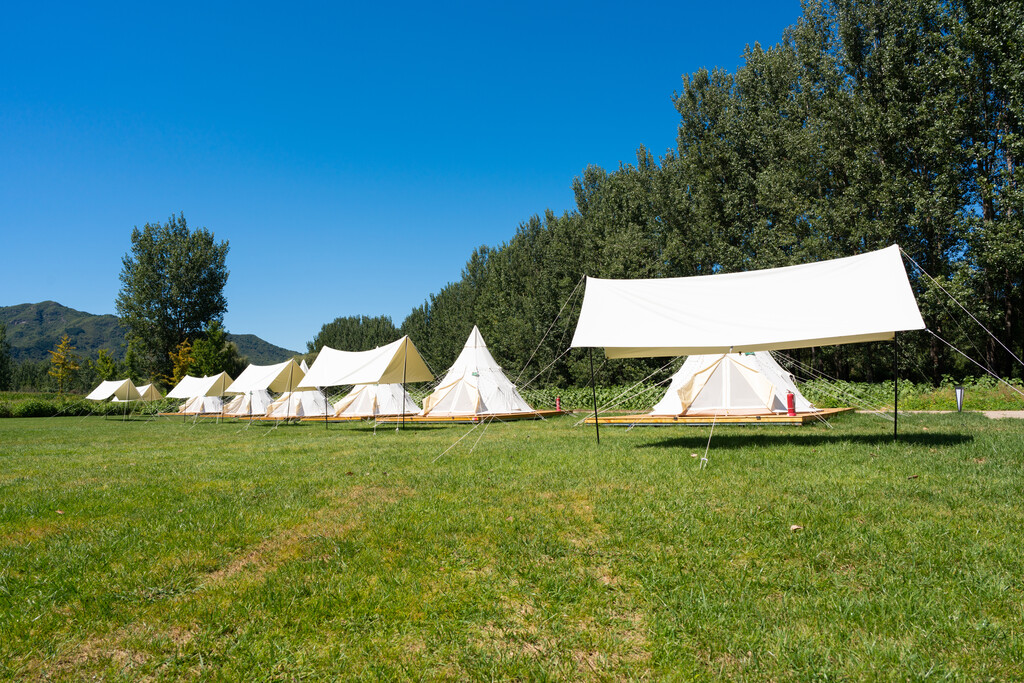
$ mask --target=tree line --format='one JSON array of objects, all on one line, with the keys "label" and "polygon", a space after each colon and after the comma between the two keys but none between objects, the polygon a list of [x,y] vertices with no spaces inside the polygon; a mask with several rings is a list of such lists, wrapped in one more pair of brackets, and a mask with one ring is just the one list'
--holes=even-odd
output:
[{"label": "tree line", "polygon": [[[591,165],[573,182],[576,210],[532,216],[507,243],[474,249],[459,279],[431,295],[405,318],[397,332],[410,335],[436,371],[449,367],[475,323],[507,370],[543,384],[581,385],[590,379],[586,356],[577,350],[563,355],[578,317],[577,299],[558,314],[583,275],[613,278],[680,277],[775,267],[851,255],[898,243],[921,269],[907,262],[912,284],[928,328],[1001,376],[1019,376],[1022,368],[1000,345],[1023,358],[1024,258],[1024,3],[965,0],[807,0],[801,16],[777,45],[747,47],[738,70],[702,69],[684,76],[672,99],[679,116],[675,148],[658,157],[641,146],[634,161],[610,171]],[[891,377],[891,352],[875,343],[788,352],[798,360],[836,378],[873,381]],[[937,383],[945,376],[975,375],[984,372],[930,334],[901,334],[901,374]],[[664,360],[600,361],[604,383],[646,376]],[[359,319],[340,319],[325,327],[309,349],[314,352],[334,328],[359,326]],[[992,340],[942,289],[957,299],[999,339]],[[800,292],[763,292],[764,296],[788,297],[799,307]]]}]

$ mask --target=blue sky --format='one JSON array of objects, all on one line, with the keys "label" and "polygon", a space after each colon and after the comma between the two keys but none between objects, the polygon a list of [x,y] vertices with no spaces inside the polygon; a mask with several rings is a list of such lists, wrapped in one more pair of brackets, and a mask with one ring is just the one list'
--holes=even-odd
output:
[{"label": "blue sky", "polygon": [[91,313],[113,313],[119,273],[132,228],[182,211],[191,226],[205,226],[230,243],[227,328],[301,351],[323,323],[348,314],[391,315],[395,322],[460,273],[474,246],[505,242],[531,214],[573,210],[572,181],[589,163],[611,168],[632,160],[640,144],[659,154],[673,146],[678,119],[670,100],[683,75],[704,66],[735,70],[746,44],[773,45],[800,14],[799,2],[723,2],[354,4],[338,3],[167,4],[134,3],[8,3],[0,25],[0,266],[4,274],[0,306],[51,299]]}]

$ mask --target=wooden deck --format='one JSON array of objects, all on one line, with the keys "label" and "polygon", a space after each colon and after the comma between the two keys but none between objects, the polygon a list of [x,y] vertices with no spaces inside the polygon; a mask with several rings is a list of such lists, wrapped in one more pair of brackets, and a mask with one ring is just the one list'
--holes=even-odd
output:
[{"label": "wooden deck", "polygon": [[[775,424],[802,425],[828,419],[837,414],[853,411],[852,406],[843,408],[824,409],[811,413],[798,413],[795,417],[784,414],[733,416],[720,416],[716,417],[704,415],[682,416],[653,416],[646,414],[638,414],[607,416],[599,416],[598,421],[599,425],[624,426],[675,425],[708,426],[712,424],[748,425]],[[586,418],[584,424],[594,425],[594,416]]]},{"label": "wooden deck", "polygon": [[[474,424],[485,421],[509,422],[513,421],[542,419],[563,415],[566,411],[550,410],[544,410],[522,413],[507,413],[479,415],[443,415],[439,416],[427,415],[406,416],[403,421],[407,424],[451,423]],[[402,421],[402,417],[389,417],[385,418],[378,418],[378,423],[394,424]]]}]

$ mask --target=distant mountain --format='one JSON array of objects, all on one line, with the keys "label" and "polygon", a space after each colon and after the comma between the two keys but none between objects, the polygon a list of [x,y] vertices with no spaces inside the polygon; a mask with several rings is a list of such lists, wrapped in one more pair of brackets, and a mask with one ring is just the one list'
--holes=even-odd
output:
[{"label": "distant mountain", "polygon": [[[116,315],[97,315],[72,309],[52,301],[45,301],[40,303],[0,307],[0,323],[6,323],[12,355],[15,360],[47,360],[49,356],[47,352],[55,348],[63,334],[67,333],[76,349],[76,354],[84,358],[95,358],[99,349],[107,349],[116,359],[123,359],[125,352],[125,337]],[[251,363],[268,364],[286,361],[299,353],[272,344],[252,334],[228,334],[229,339],[235,343],[241,355],[248,357]]]}]

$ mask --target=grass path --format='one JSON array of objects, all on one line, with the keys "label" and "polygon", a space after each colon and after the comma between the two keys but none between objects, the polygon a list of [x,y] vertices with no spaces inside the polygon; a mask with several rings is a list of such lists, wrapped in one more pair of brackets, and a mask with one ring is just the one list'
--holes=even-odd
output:
[{"label": "grass path", "polygon": [[691,453],[703,453],[707,428],[605,429],[598,448],[591,433],[567,420],[489,426],[431,462],[470,428],[421,426],[398,433],[355,425],[270,426],[66,418],[0,421],[0,676],[12,679],[190,680],[366,679],[899,679],[1010,680],[1024,677],[1024,505],[1024,422],[969,415],[912,415],[900,420],[906,438],[894,445],[888,421],[853,414],[826,426],[715,428],[708,469],[701,471]]}]

